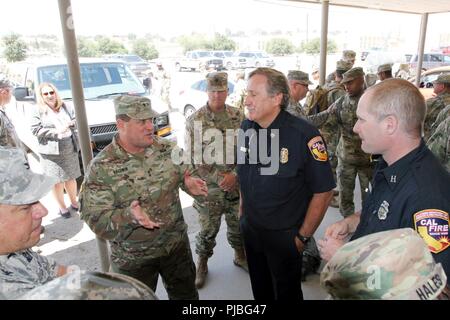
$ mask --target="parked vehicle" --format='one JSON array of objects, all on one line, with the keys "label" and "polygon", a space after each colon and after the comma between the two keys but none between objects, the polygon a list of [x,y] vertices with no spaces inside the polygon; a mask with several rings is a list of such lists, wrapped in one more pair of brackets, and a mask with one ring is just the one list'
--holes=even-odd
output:
[{"label": "parked vehicle", "polygon": [[[207,84],[206,79],[202,79],[196,81],[188,87],[180,92],[175,102],[179,109],[184,111],[183,112],[186,119],[197,110],[205,105],[208,99],[206,91],[207,91]],[[228,97],[226,103],[230,104],[234,103],[229,99],[234,91],[234,83],[228,80]]]},{"label": "parked vehicle", "polygon": [[[438,67],[450,65],[450,56],[445,55],[441,53],[425,53],[424,56],[423,60],[422,67],[423,70],[427,70]],[[419,55],[415,54],[411,57],[410,63],[410,67],[414,72],[417,67],[418,57],[418,56]]]},{"label": "parked vehicle", "polygon": [[[146,90],[135,75],[123,61],[111,61],[103,59],[80,59],[80,66],[85,102],[86,112],[94,154],[109,144],[117,131],[113,98],[123,94],[137,95],[142,96],[146,95]],[[37,153],[37,141],[35,136],[31,134],[28,121],[33,113],[36,103],[35,89],[43,82],[50,82],[56,86],[62,98],[66,104],[72,104],[72,95],[67,64],[62,61],[53,61],[32,64],[28,65],[21,79],[21,86],[15,88],[14,95],[17,102],[11,112],[14,124],[22,141],[31,150]],[[165,106],[152,103],[152,107],[161,114],[159,118],[155,119],[156,134],[170,138],[171,132],[168,113]]]},{"label": "parked vehicle", "polygon": [[[430,99],[433,95],[433,81],[435,81],[440,74],[450,74],[450,66],[443,66],[445,67],[440,67],[431,69],[423,72],[421,75],[419,86],[421,92],[425,98],[426,99]],[[415,77],[409,80],[413,83],[415,83]]]},{"label": "parked vehicle", "polygon": [[218,50],[216,51],[211,51],[211,54],[216,57],[221,58],[223,61],[223,66],[228,70],[234,69],[233,68],[233,59],[234,53],[233,51],[221,50],[223,51]]},{"label": "parked vehicle", "polygon": [[187,51],[184,58],[181,59],[176,62],[175,65],[177,71],[187,70],[194,71],[202,71],[210,69],[219,70],[224,69],[223,64],[223,59],[213,56],[210,51],[194,50],[196,51]]},{"label": "parked vehicle", "polygon": [[268,67],[274,67],[275,63],[273,59],[267,53],[263,51],[241,51],[236,53],[236,57],[234,65],[235,68]]},{"label": "parked vehicle", "polygon": [[133,72],[139,77],[145,77],[151,70],[151,65],[137,55],[127,54],[112,54],[108,55],[105,55],[104,58],[109,59],[121,60],[128,64],[128,65]]}]

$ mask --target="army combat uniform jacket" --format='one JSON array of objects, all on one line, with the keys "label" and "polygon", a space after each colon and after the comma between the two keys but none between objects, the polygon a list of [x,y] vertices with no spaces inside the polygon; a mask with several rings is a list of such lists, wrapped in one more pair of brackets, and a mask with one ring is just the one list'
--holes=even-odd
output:
[{"label": "army combat uniform jacket", "polygon": [[15,299],[36,287],[44,284],[56,278],[57,277],[58,267],[56,262],[40,255],[30,249],[5,255],[0,255],[0,298],[11,299]]},{"label": "army combat uniform jacket", "polygon": [[[110,241],[111,249],[111,258],[114,264],[124,269],[138,267],[142,261],[168,255],[183,239],[186,234],[187,226],[183,217],[178,188],[184,186],[184,172],[187,166],[183,165],[176,165],[171,158],[171,153],[176,144],[155,137],[152,145],[146,149],[143,154],[133,155],[126,152],[117,142],[117,135],[109,146],[100,152],[90,165],[79,195],[81,217],[99,237]],[[148,215],[150,219],[161,224],[161,227],[150,230],[143,227],[134,220],[129,207],[133,200],[138,200],[142,208]]]}]

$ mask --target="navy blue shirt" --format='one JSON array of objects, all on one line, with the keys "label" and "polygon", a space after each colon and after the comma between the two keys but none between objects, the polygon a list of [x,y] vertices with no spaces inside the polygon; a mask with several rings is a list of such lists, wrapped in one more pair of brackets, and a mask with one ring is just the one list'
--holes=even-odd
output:
[{"label": "navy blue shirt", "polygon": [[351,240],[353,240],[366,235],[382,231],[407,227],[415,229],[424,239],[437,262],[441,262],[449,280],[450,275],[449,221],[450,203],[450,175],[442,166],[422,141],[420,146],[390,166],[382,158],[377,166],[372,183],[372,188],[363,205],[360,222]]},{"label": "navy blue shirt", "polygon": [[[269,127],[265,131],[255,122],[248,120],[243,121],[241,128],[246,135],[244,139],[239,139],[238,146],[238,165],[237,169],[243,204],[243,211],[248,223],[256,227],[273,230],[285,230],[300,226],[303,222],[308,206],[313,194],[327,192],[334,188],[335,184],[326,151],[326,147],[318,130],[306,120],[297,118],[282,110]],[[270,167],[279,169],[273,174],[264,174],[264,170],[270,171]],[[267,142],[268,146],[264,152],[261,151],[260,142]],[[274,144],[274,153],[272,157],[272,143],[279,139],[279,145]],[[265,157],[273,158],[268,164]]]}]

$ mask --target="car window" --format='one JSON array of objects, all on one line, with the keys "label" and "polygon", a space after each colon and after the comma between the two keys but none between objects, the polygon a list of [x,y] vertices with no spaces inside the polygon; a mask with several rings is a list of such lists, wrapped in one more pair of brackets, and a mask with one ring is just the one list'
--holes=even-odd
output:
[{"label": "car window", "polygon": [[204,51],[200,51],[199,53],[198,51],[198,56],[201,57],[207,57],[211,56],[210,52]]},{"label": "car window", "polygon": [[[90,99],[105,95],[116,93],[141,94],[145,94],[145,89],[134,74],[123,63],[91,63],[89,64],[81,64],[80,68],[84,94],[86,99]],[[38,68],[38,73],[39,83],[45,82],[49,82],[55,85],[59,90],[62,99],[72,99],[72,94],[70,88],[70,83],[68,75],[68,69],[65,64],[60,66],[47,66]]]},{"label": "car window", "polygon": [[430,61],[435,62],[442,62],[442,56],[433,54],[431,54],[430,57]]},{"label": "car window", "polygon": [[446,63],[450,63],[450,56],[443,56],[443,61]]},{"label": "car window", "polygon": [[233,56],[233,52],[231,51],[227,52],[229,51],[225,52],[224,53],[224,54],[225,57],[229,57]]},{"label": "car window", "polygon": [[144,61],[138,56],[134,55],[130,55],[128,56],[124,56],[122,59],[127,62],[140,62]]}]

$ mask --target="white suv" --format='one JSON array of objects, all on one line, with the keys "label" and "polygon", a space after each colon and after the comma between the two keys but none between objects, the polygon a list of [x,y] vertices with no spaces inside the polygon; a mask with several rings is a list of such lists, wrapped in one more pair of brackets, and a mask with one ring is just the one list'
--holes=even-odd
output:
[{"label": "white suv", "polygon": [[275,63],[272,57],[269,56],[266,52],[262,51],[241,51],[236,54],[237,59],[235,67],[249,68],[256,67],[254,68],[261,67],[269,67],[271,68],[275,66]]}]

